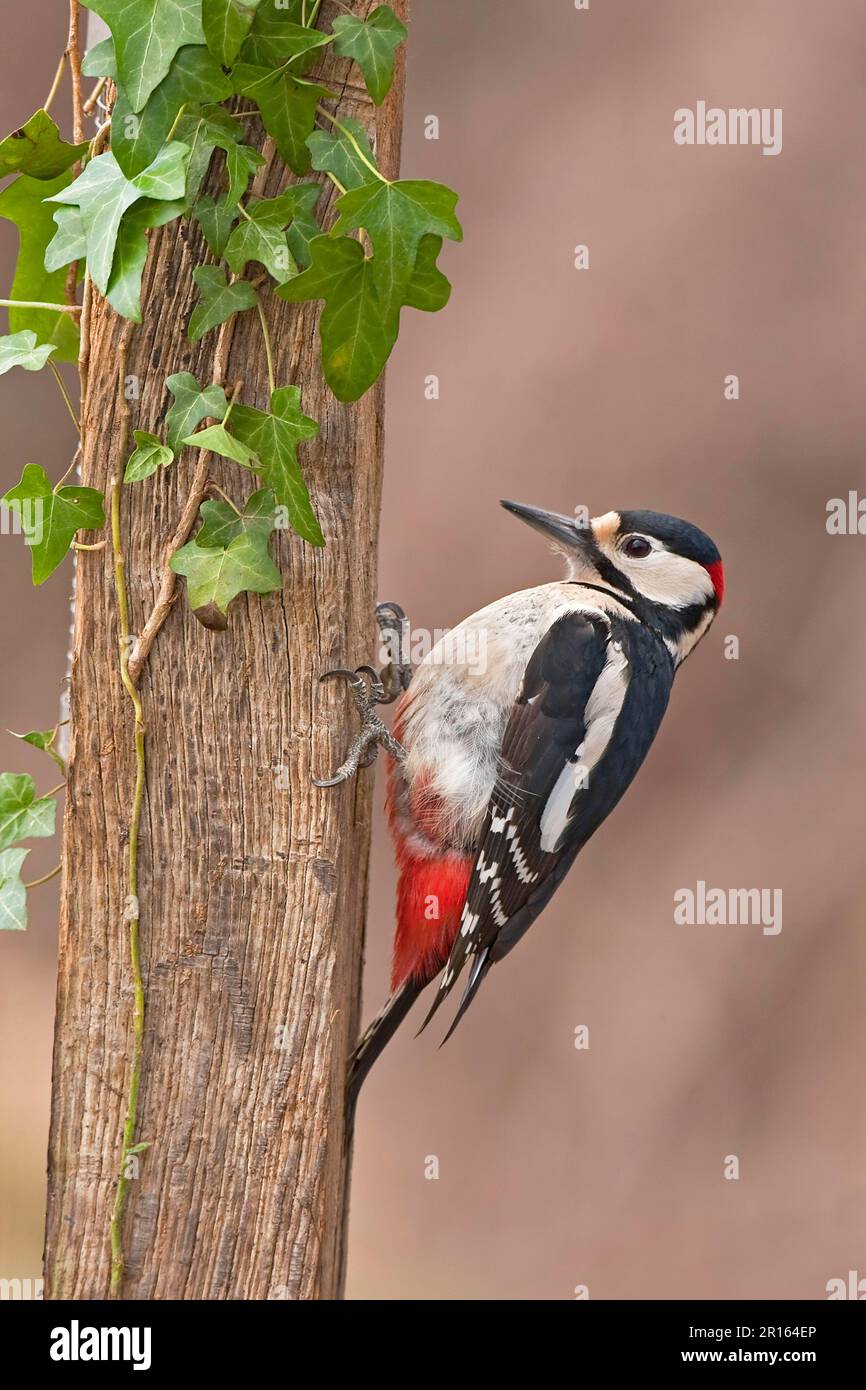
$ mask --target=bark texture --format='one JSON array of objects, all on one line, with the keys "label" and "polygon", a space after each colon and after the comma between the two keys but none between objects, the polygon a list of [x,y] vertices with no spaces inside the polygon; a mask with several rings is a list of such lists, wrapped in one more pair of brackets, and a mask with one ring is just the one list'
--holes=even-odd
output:
[{"label": "bark texture", "polygon": [[[263,299],[274,343],[278,384],[302,384],[305,410],[321,422],[321,438],[301,447],[300,457],[328,547],[317,551],[285,532],[276,535],[273,552],[285,575],[282,594],[237,599],[224,634],[206,631],[191,615],[182,586],[141,676],[149,761],[140,858],[141,939],[147,1004],[138,1140],[150,1142],[126,1202],[124,1297],[137,1299],[332,1298],[341,1295],[347,1186],[342,1074],[357,1031],[373,774],[340,789],[318,792],[309,782],[340,762],[353,715],[342,684],[317,684],[321,670],[371,659],[383,443],[381,384],[354,406],[341,406],[324,387],[318,365],[317,306],[287,306],[266,292]],[[64,839],[64,875],[48,1182],[46,1297],[104,1298],[109,1287],[109,1230],[128,1085],[132,1016],[129,951],[124,913],[127,841],[134,777],[133,718],[118,672],[116,606],[108,551],[78,556],[71,699],[73,728]],[[191,345],[184,329],[195,298],[192,269],[208,257],[196,224],[174,224],[153,234],[144,285],[145,320],[128,338],[128,372],[140,378],[140,399],[132,402],[132,426],[160,432],[168,404],[165,377],[182,369],[211,381],[218,331]],[[165,548],[187,499],[198,456],[188,448],[170,469],[123,492],[123,527],[133,631],[140,632],[161,587]],[[124,325],[96,295],[90,313],[89,383],[83,410],[83,483],[103,488],[120,467],[117,362]],[[342,96],[338,110],[370,127],[385,174],[397,172],[403,93],[402,63],[386,106],[374,113],[351,65],[331,56],[321,66],[322,79]],[[243,400],[265,408],[268,373],[255,311],[237,318],[223,342],[225,384],[244,381]],[[272,197],[291,177],[259,131],[266,159],[253,191]],[[210,475],[238,501],[255,489],[250,473],[214,458]]]}]

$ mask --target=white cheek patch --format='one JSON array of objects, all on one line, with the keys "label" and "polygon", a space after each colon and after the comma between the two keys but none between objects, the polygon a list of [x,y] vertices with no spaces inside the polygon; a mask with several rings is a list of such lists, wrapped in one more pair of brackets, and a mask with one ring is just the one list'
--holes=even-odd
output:
[{"label": "white cheek patch", "polygon": [[632,559],[620,552],[614,556],[614,562],[621,571],[626,574],[637,591],[650,601],[676,609],[682,609],[697,603],[702,604],[713,596],[714,588],[711,577],[703,566],[696,562],[659,547],[644,559]]}]

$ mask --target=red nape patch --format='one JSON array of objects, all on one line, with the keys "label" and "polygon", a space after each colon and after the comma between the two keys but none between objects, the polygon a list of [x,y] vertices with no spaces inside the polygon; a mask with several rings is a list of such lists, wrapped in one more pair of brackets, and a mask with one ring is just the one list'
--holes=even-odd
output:
[{"label": "red nape patch", "polygon": [[725,580],[723,564],[720,560],[706,567],[713,583],[717,602],[720,606],[723,599],[725,588]]},{"label": "red nape patch", "polygon": [[445,965],[458,931],[474,860],[453,855],[437,859],[414,859],[400,854],[401,872],[398,888],[397,923],[394,945],[391,986],[393,991],[410,976],[426,983]]}]

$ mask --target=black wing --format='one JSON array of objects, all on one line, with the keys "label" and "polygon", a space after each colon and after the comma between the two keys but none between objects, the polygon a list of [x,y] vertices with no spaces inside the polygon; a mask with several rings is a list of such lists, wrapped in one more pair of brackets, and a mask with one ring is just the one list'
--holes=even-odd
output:
[{"label": "black wing", "polygon": [[491,797],[458,933],[425,1026],[455,985],[469,957],[473,961],[461,1003],[446,1038],[451,1035],[492,964],[508,953],[543,909],[585,843],[623,794],[644,758],[666,709],[673,673],[672,661],[660,641],[639,623],[576,610],[554,622],[531,657],[503,739],[500,771]]}]

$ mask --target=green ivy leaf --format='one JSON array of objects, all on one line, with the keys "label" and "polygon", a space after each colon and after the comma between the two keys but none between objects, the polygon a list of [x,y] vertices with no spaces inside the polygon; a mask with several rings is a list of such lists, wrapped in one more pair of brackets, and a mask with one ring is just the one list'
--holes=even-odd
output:
[{"label": "green ivy leaf", "polygon": [[0,177],[16,172],[41,180],[51,180],[70,168],[88,148],[87,144],[71,145],[60,139],[59,129],[46,111],[40,109],[19,129],[13,132],[0,143]]},{"label": "green ivy leaf", "polygon": [[102,493],[92,488],[67,486],[54,489],[44,470],[39,465],[29,464],[24,467],[20,482],[4,495],[3,504],[19,513],[26,542],[31,549],[33,583],[40,586],[63,560],[77,531],[102,528],[105,521]]},{"label": "green ivy leaf", "polygon": [[196,201],[194,212],[196,219],[199,223],[210,251],[218,259],[222,259],[236,216],[235,208],[225,200],[216,201],[208,195],[204,195]]},{"label": "green ivy leaf", "polygon": [[310,243],[321,234],[321,229],[315,215],[314,210],[323,190],[318,183],[295,184],[288,192],[294,197],[294,210],[291,224],[287,230],[287,237],[290,249],[299,267],[306,268],[310,263]]},{"label": "green ivy leaf", "polygon": [[139,116],[134,113],[122,88],[118,92],[112,114],[111,135],[111,148],[124,175],[131,180],[151,164],[161,149],[182,107],[223,101],[232,94],[232,85],[215,58],[204,47],[188,46],[180,49],[174,57],[167,75],[153,92]]},{"label": "green ivy leaf", "polygon": [[310,156],[306,142],[314,127],[317,104],[335,95],[320,85],[303,80],[282,69],[276,70],[240,61],[233,70],[235,90],[257,103],[265,129],[273,137],[282,158],[297,175],[307,173],[310,166]]},{"label": "green ivy leaf", "polygon": [[202,526],[195,538],[196,545],[207,548],[218,547],[226,548],[236,537],[247,531],[258,530],[268,537],[274,529],[276,510],[274,494],[269,488],[251,495],[242,516],[232,505],[222,500],[210,500],[203,503],[200,510]]},{"label": "green ivy leaf", "polygon": [[195,545],[204,548],[226,548],[243,530],[243,518],[239,516],[235,508],[226,502],[213,500],[202,503],[200,510],[202,526],[195,538]]},{"label": "green ivy leaf", "polygon": [[[321,236],[311,242],[311,268],[276,291],[279,297],[292,302],[323,298],[326,304],[320,319],[323,369],[327,382],[339,400],[355,401],[377,380],[397,339],[401,304],[394,304],[382,293],[375,258],[366,258],[361,244],[350,237]],[[451,285],[435,264],[442,245],[442,238],[428,233],[419,241],[415,268],[402,293],[402,305],[429,311],[443,308],[449,297]]]},{"label": "green ivy leaf", "polygon": [[462,241],[462,228],[454,213],[458,195],[446,186],[428,181],[402,181],[388,183],[376,180],[349,191],[336,201],[340,216],[334,228],[335,233],[364,228],[369,235],[373,250],[373,272],[383,305],[389,312],[405,303],[406,292],[414,271],[422,238],[429,234]]},{"label": "green ivy leaf", "polygon": [[[345,189],[351,190],[369,182],[371,174],[371,166],[378,168],[365,128],[353,118],[344,116],[340,119],[343,130],[316,130],[307,138],[307,145],[311,153],[312,166],[315,170],[332,174]],[[348,139],[347,130],[354,139]]]},{"label": "green ivy leaf", "polygon": [[290,251],[285,228],[295,215],[296,207],[303,206],[288,194],[277,198],[257,201],[243,209],[241,221],[231,234],[225,248],[225,260],[234,274],[243,274],[249,261],[255,261],[265,266],[276,282],[282,283],[298,273],[298,268]]},{"label": "green ivy leaf", "polygon": [[205,39],[201,24],[201,0],[86,0],[87,7],[99,15],[110,29],[114,42],[118,79],[128,98],[133,112],[140,112],[154,90],[168,73],[171,62],[178,49],[189,44],[203,44]]},{"label": "green ivy leaf", "polygon": [[218,106],[207,106],[196,112],[182,114],[175,127],[175,137],[188,146],[190,151],[187,169],[186,194],[187,203],[192,206],[209,167],[214,150],[218,148],[228,152],[242,139],[244,132],[243,124]]},{"label": "green ivy leaf", "polygon": [[[200,546],[195,539],[177,552],[171,560],[171,569],[187,578],[189,603],[195,615],[205,626],[222,631],[227,627],[226,615],[229,605],[240,592],[268,593],[282,589],[282,577],[269,552],[269,539],[275,523],[274,495],[269,493],[270,520],[266,528],[260,525],[245,527],[224,546]],[[255,494],[245,510],[245,515],[255,506],[258,520],[262,494]]]},{"label": "green ivy leaf", "polygon": [[[19,250],[14,279],[8,297],[12,299],[57,304],[65,301],[66,271],[46,271],[44,260],[47,247],[56,231],[51,206],[43,201],[47,195],[57,193],[72,181],[68,171],[53,181],[47,182],[21,176],[0,192],[0,216],[16,224],[19,234]],[[34,331],[39,344],[56,343],[56,359],[66,361],[78,360],[79,328],[72,315],[43,310],[9,309],[9,326],[12,333],[26,329]]]},{"label": "green ivy leaf", "polygon": [[388,5],[380,5],[364,20],[346,15],[335,18],[331,26],[335,37],[334,49],[338,55],[354,59],[362,71],[367,89],[375,104],[382,104],[393,82],[396,49],[407,37],[407,30]]},{"label": "green ivy leaf", "polygon": [[37,799],[33,779],[29,774],[13,774],[8,772],[0,774],[0,851],[25,839],[51,837],[55,832],[56,801],[52,795]]},{"label": "green ivy leaf", "polygon": [[289,522],[298,534],[314,545],[324,545],[324,539],[311,505],[308,492],[297,458],[299,442],[317,437],[319,430],[318,423],[303,414],[298,387],[280,387],[272,393],[269,414],[249,406],[235,405],[230,418],[231,430],[260,460],[256,471],[273,491],[278,502],[287,508]]},{"label": "green ivy leaf", "polygon": [[221,422],[182,439],[182,444],[205,449],[232,460],[246,467],[253,465],[255,461],[255,454],[238,439],[234,438]]},{"label": "green ivy leaf", "polygon": [[116,81],[117,77],[117,67],[113,39],[109,37],[96,44],[85,53],[83,57],[81,67],[83,75],[93,78],[108,77]]},{"label": "green ivy leaf", "polygon": [[[138,323],[142,321],[141,301],[141,281],[148,254],[147,230],[164,225],[181,215],[185,208],[185,201],[167,202],[146,199],[137,204],[126,213],[121,221],[113,263],[106,294],[107,298],[117,312],[132,322]],[[63,211],[78,212],[71,208]]]},{"label": "green ivy leaf", "polygon": [[201,389],[192,373],[183,372],[167,377],[166,385],[175,399],[166,416],[168,445],[174,452],[178,452],[184,437],[191,434],[205,418],[222,419],[228,409],[228,405],[223,388],[215,383]]},{"label": "green ivy leaf", "polygon": [[331,42],[331,36],[322,31],[303,26],[298,22],[302,16],[299,4],[294,13],[289,8],[277,10],[271,5],[267,5],[256,13],[249,36],[243,44],[240,55],[245,63],[268,68],[290,62],[296,71],[303,71],[308,61],[314,57],[316,50]]},{"label": "green ivy leaf", "polygon": [[277,283],[283,283],[297,273],[297,267],[291,254],[285,232],[277,226],[267,223],[258,224],[252,221],[242,221],[232,232],[225,249],[225,258],[231,270],[236,274],[243,274],[249,261],[254,261],[263,265]]},{"label": "green ivy leaf", "polygon": [[56,226],[55,234],[45,250],[44,261],[46,270],[54,274],[72,261],[86,257],[87,242],[83,219],[80,210],[76,205],[58,209],[53,215]]},{"label": "green ivy leaf", "polygon": [[21,741],[42,751],[48,751],[54,743],[58,731],[56,726],[54,729],[45,731],[32,731],[22,734],[11,731],[12,736]]},{"label": "green ivy leaf", "polygon": [[419,245],[415,267],[404,295],[404,306],[427,312],[437,312],[447,305],[451,292],[451,285],[447,278],[439,269],[436,263],[442,247],[442,237],[429,234],[423,237]]},{"label": "green ivy leaf", "polygon": [[253,22],[261,0],[202,0],[202,22],[205,36],[209,49],[224,67],[231,67],[236,58]]},{"label": "green ivy leaf", "polygon": [[21,877],[21,868],[29,850],[15,848],[0,852],[0,931],[5,930],[25,931],[27,924],[26,890]]},{"label": "green ivy leaf", "polygon": [[[165,202],[181,199],[185,192],[187,147],[178,141],[165,146],[150,166],[131,180],[127,180],[112,153],[108,152],[91,161],[80,176],[67,188],[51,197],[48,201],[79,208],[83,234],[86,242],[87,264],[94,283],[103,295],[108,287],[121,221],[125,212],[143,197]],[[46,264],[56,265],[58,249],[53,242],[46,254]]]},{"label": "green ivy leaf", "polygon": [[242,312],[256,305],[258,298],[252,286],[246,280],[228,283],[224,272],[214,266],[198,266],[193,273],[193,278],[200,291],[200,299],[190,317],[187,335],[191,341],[198,341],[209,331],[223,322],[236,312]]},{"label": "green ivy leaf", "polygon": [[0,338],[0,375],[5,374],[15,366],[19,366],[29,371],[41,370],[45,363],[55,350],[55,345],[50,343],[37,346],[36,332],[29,330],[22,330],[17,333]]},{"label": "green ivy leaf", "polygon": [[324,298],[325,305],[320,321],[323,369],[327,382],[339,400],[356,401],[378,377],[395,343],[399,329],[399,310],[384,303],[378,289],[371,259],[366,258],[361,244],[352,238],[321,236],[311,242],[312,265],[303,274],[277,290],[279,297],[292,302]]},{"label": "green ivy leaf", "polygon": [[252,174],[265,162],[263,156],[256,150],[244,144],[238,143],[229,146],[226,152],[226,169],[228,177],[228,188],[226,194],[226,202],[234,207],[245,194]]},{"label": "green ivy leaf", "polygon": [[130,483],[145,480],[159,469],[168,467],[173,460],[174,455],[172,449],[163,444],[161,440],[153,434],[145,431],[135,430],[133,433],[136,446],[127,463],[124,475],[124,483]]},{"label": "green ivy leaf", "polygon": [[41,751],[45,752],[66,776],[66,764],[64,759],[55,747],[61,725],[57,724],[52,730],[40,731],[36,730],[21,734],[9,731],[13,737]]}]

